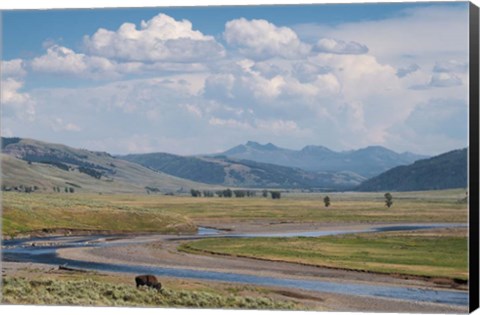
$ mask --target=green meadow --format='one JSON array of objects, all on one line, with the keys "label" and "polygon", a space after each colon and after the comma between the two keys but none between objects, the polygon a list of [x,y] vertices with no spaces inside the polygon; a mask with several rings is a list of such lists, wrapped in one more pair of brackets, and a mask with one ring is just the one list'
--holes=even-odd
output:
[{"label": "green meadow", "polygon": [[467,223],[467,204],[461,200],[465,197],[465,190],[449,190],[444,191],[401,193],[393,193],[393,207],[386,208],[383,193],[328,193],[332,204],[328,207],[324,207],[323,198],[328,194],[312,193],[283,193],[281,199],[274,200],[260,197],[248,198],[195,198],[188,196],[80,194],[53,193],[47,194],[33,193],[29,194],[10,192],[2,193],[3,220],[2,235],[13,236],[37,231],[61,229],[72,230],[106,231],[121,233],[193,233],[197,225],[220,224],[232,224],[236,222],[295,223],[317,222],[329,224],[356,223],[416,223],[427,222],[450,223],[454,222]]},{"label": "green meadow", "polygon": [[349,235],[318,237],[271,238],[234,239],[205,239],[182,244],[179,249],[187,252],[201,254],[217,254],[260,259],[271,261],[282,261],[316,266],[347,269],[351,270],[446,278],[466,280],[468,276],[467,238],[465,229],[451,229],[447,230],[404,232],[364,233]]}]

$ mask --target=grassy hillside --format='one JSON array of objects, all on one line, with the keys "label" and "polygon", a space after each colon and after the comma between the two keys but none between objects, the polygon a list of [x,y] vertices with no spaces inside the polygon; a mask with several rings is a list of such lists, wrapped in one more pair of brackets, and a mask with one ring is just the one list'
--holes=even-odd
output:
[{"label": "grassy hillside", "polygon": [[54,192],[54,187],[58,187],[61,192],[66,188],[71,188],[76,192],[125,193],[146,193],[148,186],[150,191],[169,192],[188,191],[192,188],[211,188],[207,185],[179,178],[163,173],[153,171],[138,164],[118,159],[105,152],[96,152],[80,149],[75,149],[64,145],[47,143],[29,139],[22,139],[15,141],[7,141],[13,138],[2,138],[3,151],[2,156],[2,188],[6,189],[21,186],[38,187],[37,191]]},{"label": "grassy hillside", "polygon": [[411,165],[405,166],[399,166],[366,181],[359,185],[355,190],[362,191],[405,191],[428,190],[459,188],[467,187],[468,165],[467,155],[469,154],[466,149],[456,150],[427,159],[417,161]]}]

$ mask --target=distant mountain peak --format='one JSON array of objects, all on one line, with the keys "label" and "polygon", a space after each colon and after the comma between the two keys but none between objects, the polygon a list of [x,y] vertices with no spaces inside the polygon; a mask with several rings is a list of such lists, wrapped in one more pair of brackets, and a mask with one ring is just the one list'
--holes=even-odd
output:
[{"label": "distant mountain peak", "polygon": [[264,145],[254,141],[248,141],[245,146],[259,150],[274,150],[279,149],[278,147],[271,143],[270,142]]},{"label": "distant mountain peak", "polygon": [[239,145],[224,152],[222,154],[230,158],[253,161],[303,169],[309,171],[316,171],[335,172],[344,171],[353,172],[365,177],[373,177],[387,170],[396,166],[410,164],[416,160],[425,157],[414,154],[401,154],[379,145],[354,150],[338,152],[321,145],[308,145],[300,150],[295,150],[279,147],[271,143],[263,144],[253,141],[249,141],[245,144]]},{"label": "distant mountain peak", "polygon": [[334,152],[328,148],[324,146],[318,145],[307,145],[301,150],[302,152],[319,153],[330,152]]}]

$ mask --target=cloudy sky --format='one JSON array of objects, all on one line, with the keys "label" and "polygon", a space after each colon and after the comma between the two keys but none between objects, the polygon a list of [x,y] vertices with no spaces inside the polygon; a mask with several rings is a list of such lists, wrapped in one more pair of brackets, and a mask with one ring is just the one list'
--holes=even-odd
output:
[{"label": "cloudy sky", "polygon": [[225,7],[3,11],[3,54],[1,64],[1,131],[3,136],[27,137],[113,153],[165,152],[191,154],[219,152],[250,140],[298,149],[306,145],[323,145],[335,150],[348,150],[379,144],[399,152],[408,151],[432,155],[467,146],[468,118],[468,2],[451,3],[350,4],[336,5]]}]

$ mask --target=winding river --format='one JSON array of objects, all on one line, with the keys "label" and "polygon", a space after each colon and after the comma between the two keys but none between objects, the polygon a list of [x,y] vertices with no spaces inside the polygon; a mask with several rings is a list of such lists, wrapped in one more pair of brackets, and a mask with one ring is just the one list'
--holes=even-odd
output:
[{"label": "winding river", "polygon": [[[101,242],[106,236],[95,236],[75,237],[51,237],[17,240],[3,240],[2,259],[6,261],[29,262],[57,265],[68,265],[69,267],[101,271],[131,273],[149,273],[162,276],[248,284],[283,287],[360,296],[379,297],[406,300],[414,302],[428,302],[464,306],[468,305],[468,292],[455,290],[431,289],[422,289],[389,285],[375,285],[352,283],[341,283],[330,281],[290,279],[282,278],[190,269],[182,268],[169,268],[153,266],[101,263],[59,258],[56,253],[58,248],[79,247],[122,246],[124,243],[115,243]],[[196,238],[217,237],[294,237],[298,236],[315,237],[353,233],[368,232],[397,231],[428,229],[444,227],[467,227],[463,224],[411,224],[407,225],[392,225],[360,230],[308,231],[293,233],[247,233],[243,234],[227,233],[207,228],[200,228]],[[47,246],[31,246],[35,243],[43,243]]]}]

